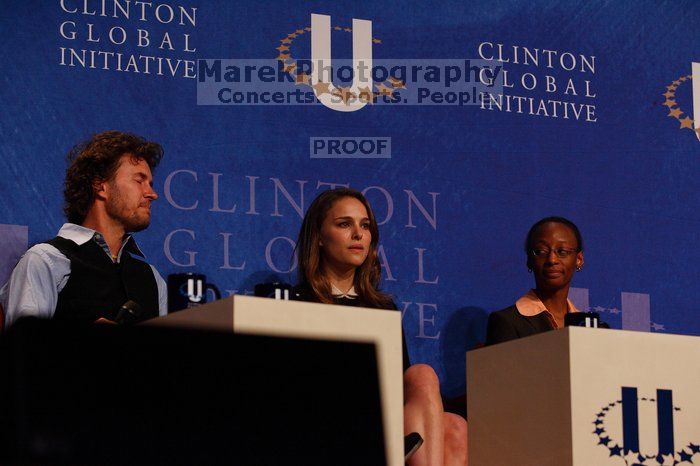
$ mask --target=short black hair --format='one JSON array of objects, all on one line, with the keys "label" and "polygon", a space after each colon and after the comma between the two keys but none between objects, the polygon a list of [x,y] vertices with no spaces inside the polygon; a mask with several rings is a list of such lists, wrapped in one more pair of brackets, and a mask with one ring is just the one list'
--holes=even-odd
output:
[{"label": "short black hair", "polygon": [[544,224],[549,223],[560,223],[570,228],[574,234],[578,244],[578,248],[577,251],[583,251],[583,240],[580,232],[577,226],[571,221],[565,218],[557,216],[549,216],[538,221],[530,228],[525,241],[525,252],[527,255],[532,248],[532,243],[533,237],[538,228]]}]

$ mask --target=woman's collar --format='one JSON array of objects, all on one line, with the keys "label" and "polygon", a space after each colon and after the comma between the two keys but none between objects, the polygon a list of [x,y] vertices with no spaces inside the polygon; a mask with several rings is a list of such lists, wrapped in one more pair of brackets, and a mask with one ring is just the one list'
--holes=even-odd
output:
[{"label": "woman's collar", "polygon": [[335,284],[331,283],[331,293],[334,298],[343,298],[354,299],[358,296],[355,290],[354,285],[346,292],[341,291]]},{"label": "woman's collar", "polygon": [[[537,295],[534,289],[531,289],[523,296],[516,301],[515,306],[520,314],[527,317],[532,317],[543,312],[549,312]],[[571,300],[567,299],[568,309],[568,313],[579,312]]]}]

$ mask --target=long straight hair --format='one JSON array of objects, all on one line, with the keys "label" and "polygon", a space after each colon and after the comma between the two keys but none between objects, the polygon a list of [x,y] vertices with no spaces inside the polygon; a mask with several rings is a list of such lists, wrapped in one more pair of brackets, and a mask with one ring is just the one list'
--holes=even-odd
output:
[{"label": "long straight hair", "polygon": [[320,243],[322,225],[329,211],[336,202],[344,198],[354,198],[361,202],[367,211],[371,240],[368,255],[364,262],[355,270],[354,281],[354,286],[360,300],[369,307],[383,308],[390,305],[392,301],[389,296],[379,291],[379,285],[381,278],[381,267],[379,263],[377,251],[379,239],[379,233],[376,219],[368,202],[361,192],[343,187],[326,191],[317,196],[308,209],[303,220],[295,250],[297,256],[300,285],[308,287],[313,293],[319,302],[331,304],[333,300],[331,289],[331,285],[322,268],[322,256],[323,252]]}]

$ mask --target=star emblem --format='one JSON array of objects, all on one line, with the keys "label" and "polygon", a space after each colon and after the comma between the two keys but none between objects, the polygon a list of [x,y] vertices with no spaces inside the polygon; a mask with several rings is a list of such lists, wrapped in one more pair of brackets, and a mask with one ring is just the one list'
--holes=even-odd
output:
[{"label": "star emblem", "polygon": [[610,456],[621,456],[621,453],[622,449],[617,445],[613,446],[615,447],[609,447],[610,452]]},{"label": "star emblem", "polygon": [[621,310],[616,308],[610,308],[609,307],[608,312],[612,314],[617,314],[621,313]]},{"label": "star emblem", "polygon": [[294,39],[299,35],[295,33],[291,33],[290,35],[289,33],[287,37],[291,39]]},{"label": "star emblem", "polygon": [[610,442],[610,441],[609,437],[601,437],[599,440],[598,444],[601,445],[605,445],[607,446]]},{"label": "star emblem", "polygon": [[281,53],[275,58],[278,60],[283,62],[289,59],[290,57],[290,55]]},{"label": "star emblem", "polygon": [[672,85],[678,86],[682,83],[681,82],[680,80],[677,80],[672,82],[674,84]]},{"label": "star emblem", "polygon": [[599,435],[605,432],[605,430],[606,429],[598,427],[600,428],[596,428],[594,432],[593,433],[597,435]]},{"label": "star emblem", "polygon": [[297,67],[296,63],[290,63],[292,64],[285,65],[285,67],[283,69],[284,72],[288,73],[293,72],[296,68]]},{"label": "star emblem", "polygon": [[677,86],[671,85],[667,86],[666,85],[667,90],[673,90],[677,89]]},{"label": "star emblem", "polygon": [[343,29],[339,26],[335,26],[334,29],[339,31]]},{"label": "star emblem", "polygon": [[356,100],[356,96],[350,89],[350,87],[338,87],[333,93],[334,96],[340,97],[343,102],[347,105],[352,101]]},{"label": "star emblem", "polygon": [[595,426],[596,425],[600,425],[604,422],[600,419],[597,419],[597,420],[593,422]]},{"label": "star emblem", "polygon": [[688,462],[692,463],[692,456],[694,455],[686,453],[684,449],[679,452],[680,456],[680,461],[683,462]]},{"label": "star emblem", "polygon": [[696,445],[697,444],[690,443],[688,446],[693,454],[700,453],[700,446]]},{"label": "star emblem", "polygon": [[304,27],[305,31],[309,32],[311,31],[311,27],[305,27],[305,29]]},{"label": "star emblem", "polygon": [[605,308],[601,306],[596,306],[593,308],[595,312],[601,313],[605,311],[606,308]]},{"label": "star emblem", "polygon": [[679,109],[681,108],[675,108],[677,109],[673,109],[669,112],[668,116],[671,117],[679,118],[682,113],[683,115],[683,112]]},{"label": "star emblem", "polygon": [[630,465],[637,464],[638,462],[639,456],[638,452],[631,451],[624,455],[624,459],[626,463],[626,464]]},{"label": "star emblem", "polygon": [[330,94],[329,88],[330,84],[322,81],[319,81],[319,82],[312,86],[317,96],[319,96],[326,93]]},{"label": "star emblem", "polygon": [[287,38],[282,39],[280,42],[283,44],[289,44],[293,41],[291,39],[287,37]]},{"label": "star emblem", "polygon": [[387,86],[381,83],[376,85],[379,95],[383,95],[392,96],[393,94],[393,90]]},{"label": "star emblem", "polygon": [[675,96],[675,92],[669,91],[665,92],[667,93],[661,94],[667,98],[673,97]]},{"label": "star emblem", "polygon": [[343,29],[345,32],[352,32],[352,29],[348,27],[347,27]]},{"label": "star emblem", "polygon": [[305,73],[301,73],[296,75],[296,83],[297,85],[302,84],[309,84],[311,79],[309,75]]},{"label": "star emblem", "polygon": [[681,124],[680,127],[680,128],[684,128],[693,129],[693,119],[689,118],[690,117],[686,117],[684,118],[679,120]]},{"label": "star emblem", "polygon": [[655,331],[661,331],[665,330],[665,326],[661,324],[655,323],[651,323],[651,328]]},{"label": "star emblem", "polygon": [[359,90],[358,98],[359,98],[361,102],[369,103],[369,104],[373,103],[374,98],[374,94],[373,93],[369,87],[365,86],[366,87],[361,87],[357,90]]},{"label": "star emblem", "polygon": [[279,52],[287,51],[291,48],[289,46],[285,45],[280,45],[280,46],[276,48]]},{"label": "star emblem", "polygon": [[405,86],[405,82],[397,78],[393,77],[389,77],[388,79],[392,86],[392,87],[396,89],[401,88],[406,88]]},{"label": "star emblem", "polygon": [[298,29],[294,32],[299,35],[301,34],[303,34],[306,32],[302,29]]},{"label": "star emblem", "polygon": [[674,100],[668,99],[662,104],[670,108],[676,106],[677,104]]},{"label": "star emblem", "polygon": [[372,39],[373,43],[377,44],[381,44],[383,42],[379,39],[378,39],[374,38],[376,39]]}]

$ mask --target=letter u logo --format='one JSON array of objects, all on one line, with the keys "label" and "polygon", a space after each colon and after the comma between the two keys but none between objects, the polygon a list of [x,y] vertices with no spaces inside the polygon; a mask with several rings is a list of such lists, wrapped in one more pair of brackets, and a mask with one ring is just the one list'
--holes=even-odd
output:
[{"label": "letter u logo", "polygon": [[[353,69],[354,73],[352,85],[349,90],[355,97],[344,102],[332,94],[337,94],[338,90],[332,83],[331,34],[330,15],[311,14],[311,60],[313,68],[311,76],[311,82],[317,98],[322,104],[331,109],[344,112],[351,112],[359,110],[368,103],[357,98],[361,87],[366,86],[372,91],[373,82],[370,77],[373,64],[372,59],[372,21],[353,19],[352,23],[353,35]],[[329,93],[319,93],[316,86],[319,82],[328,83]],[[364,70],[366,76],[361,76],[360,69]]]},{"label": "letter u logo", "polygon": [[[638,402],[637,387],[622,387],[623,440],[624,444],[624,453],[635,452],[640,452],[639,431]],[[658,439],[659,455],[674,455],[674,447],[673,406],[672,390],[657,389],[656,403],[657,407],[658,435]]]},{"label": "letter u logo", "polygon": [[202,280],[195,280],[190,277],[187,281],[187,295],[190,301],[199,303],[203,297]]}]

